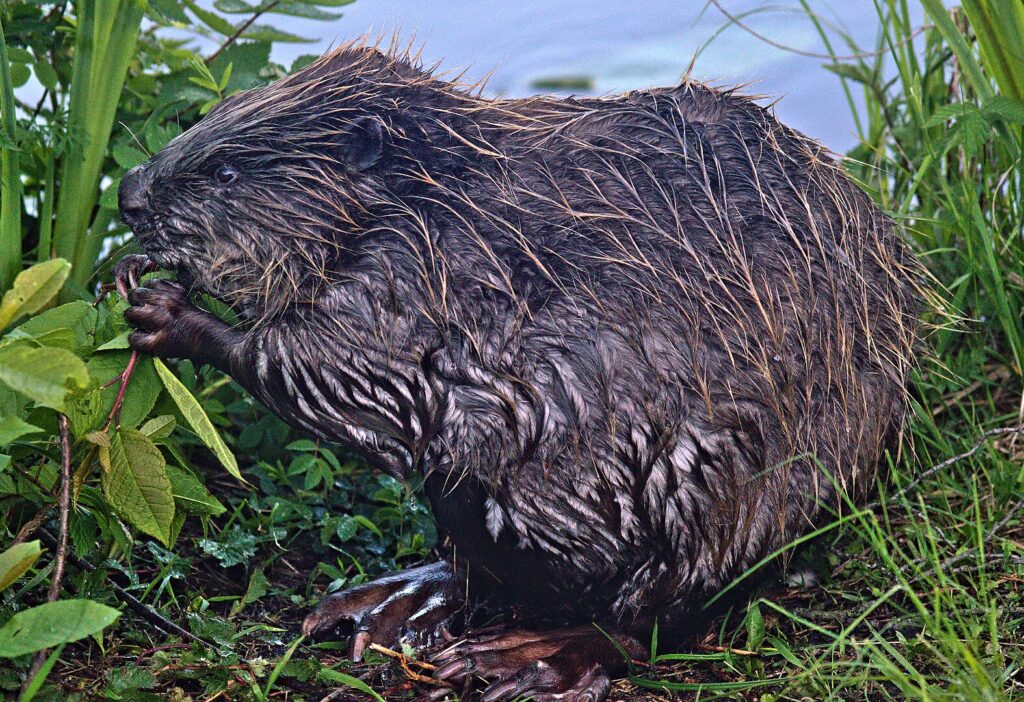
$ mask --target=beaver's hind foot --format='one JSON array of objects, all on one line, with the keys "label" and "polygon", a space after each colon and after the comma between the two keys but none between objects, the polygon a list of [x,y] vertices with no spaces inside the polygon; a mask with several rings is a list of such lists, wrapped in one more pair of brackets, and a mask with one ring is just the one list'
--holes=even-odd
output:
[{"label": "beaver's hind foot", "polygon": [[322,600],[314,612],[307,616],[302,627],[303,634],[317,636],[336,630],[349,638],[349,654],[353,661],[361,660],[364,650],[373,643],[391,647],[404,642],[414,646],[427,645],[440,638],[448,638],[447,625],[452,616],[462,608],[462,598],[453,572],[448,563],[440,562],[403,571],[330,595]]},{"label": "beaver's hind foot", "polygon": [[[575,628],[537,632],[518,630],[480,636],[452,646],[438,654],[432,660],[441,667],[434,673],[435,678],[458,684],[467,682],[474,676],[491,682],[482,694],[481,702],[503,702],[527,697],[537,702],[600,702],[607,698],[610,688],[610,676],[626,669],[628,665],[623,653],[632,657],[641,657],[646,655],[641,645],[632,637],[616,634],[614,642],[594,625]],[[437,690],[433,699],[442,699],[449,691]]]}]

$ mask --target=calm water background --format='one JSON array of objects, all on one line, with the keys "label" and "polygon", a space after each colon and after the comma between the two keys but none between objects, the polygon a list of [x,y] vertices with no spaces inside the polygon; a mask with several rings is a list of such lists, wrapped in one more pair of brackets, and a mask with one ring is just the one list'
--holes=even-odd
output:
[{"label": "calm water background", "polygon": [[[464,73],[472,81],[490,75],[485,94],[515,97],[539,92],[533,85],[535,80],[569,75],[591,77],[593,95],[677,83],[700,46],[728,22],[718,9],[702,0],[660,0],[612,2],[597,0],[359,0],[343,9],[344,17],[328,23],[276,15],[269,18],[276,27],[319,40],[314,44],[276,46],[274,59],[287,64],[297,55],[320,52],[361,34],[397,34],[421,48],[425,63],[439,63],[442,70]],[[794,55],[768,45],[734,25],[727,27],[700,56],[693,71],[693,77],[720,85],[750,84],[748,91],[779,98],[775,111],[782,120],[841,153],[857,143],[854,121],[837,77],[822,68],[823,60]],[[756,9],[742,22],[782,44],[807,51],[824,52],[824,47],[811,21],[794,0],[773,3],[755,0],[721,0],[722,6],[737,17]],[[873,49],[879,25],[872,0],[809,0],[813,10],[830,23],[843,28],[865,49]],[[849,53],[836,37],[834,43],[841,53]]]}]

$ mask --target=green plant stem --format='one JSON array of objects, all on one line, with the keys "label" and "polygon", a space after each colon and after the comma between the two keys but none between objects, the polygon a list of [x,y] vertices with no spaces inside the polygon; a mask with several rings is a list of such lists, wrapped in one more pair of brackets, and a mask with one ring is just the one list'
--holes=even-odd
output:
[{"label": "green plant stem", "polygon": [[77,22],[68,119],[69,140],[62,159],[61,186],[57,201],[53,244],[58,255],[72,262],[72,283],[61,293],[65,300],[77,296],[93,272],[95,253],[100,250],[105,231],[89,232],[89,225],[97,199],[101,170],[129,63],[133,55],[139,26],[146,6],[146,0],[82,0],[77,5]]},{"label": "green plant stem", "polygon": [[36,255],[37,261],[41,262],[50,258],[53,253],[51,249],[52,243],[53,216],[55,189],[55,166],[56,156],[52,147],[47,151],[46,160],[46,169],[44,177],[44,191],[41,196],[39,223],[39,240]]},{"label": "green plant stem", "polygon": [[17,131],[14,96],[3,26],[0,19],[0,111],[2,115],[0,122],[0,133],[11,145],[0,150],[0,290],[6,290],[11,284],[21,267],[22,250],[21,245],[21,208],[22,190],[18,149],[16,145]]}]

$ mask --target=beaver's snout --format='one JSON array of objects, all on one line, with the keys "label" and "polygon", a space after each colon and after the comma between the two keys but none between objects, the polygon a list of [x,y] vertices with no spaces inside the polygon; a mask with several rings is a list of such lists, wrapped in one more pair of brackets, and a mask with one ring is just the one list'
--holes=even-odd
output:
[{"label": "beaver's snout", "polygon": [[147,174],[145,165],[138,165],[126,172],[122,178],[118,192],[118,197],[121,220],[128,226],[138,233],[138,229],[144,229],[148,219],[149,207],[149,191],[150,179]]}]

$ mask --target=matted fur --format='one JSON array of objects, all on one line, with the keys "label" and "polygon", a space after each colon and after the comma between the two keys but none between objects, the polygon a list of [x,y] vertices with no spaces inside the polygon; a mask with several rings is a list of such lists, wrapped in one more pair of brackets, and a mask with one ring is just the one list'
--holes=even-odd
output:
[{"label": "matted fur", "polygon": [[[921,271],[895,228],[850,181],[823,147],[778,123],[770,113],[748,98],[695,83],[604,98],[489,100],[420,68],[411,57],[354,43],[271,85],[228,98],[146,165],[150,208],[139,238],[150,257],[235,307],[247,321],[246,344],[256,371],[251,391],[283,417],[316,435],[342,443],[396,476],[422,476],[441,529],[474,582],[546,616],[604,621],[634,630],[659,619],[663,631],[679,628],[704,597],[818,522],[825,508],[840,508],[838,489],[859,500],[871,486],[884,450],[895,445],[906,411],[905,387],[915,342]],[[237,181],[219,186],[214,175],[225,164],[238,171]],[[378,154],[372,128],[376,120],[383,136]]]}]

